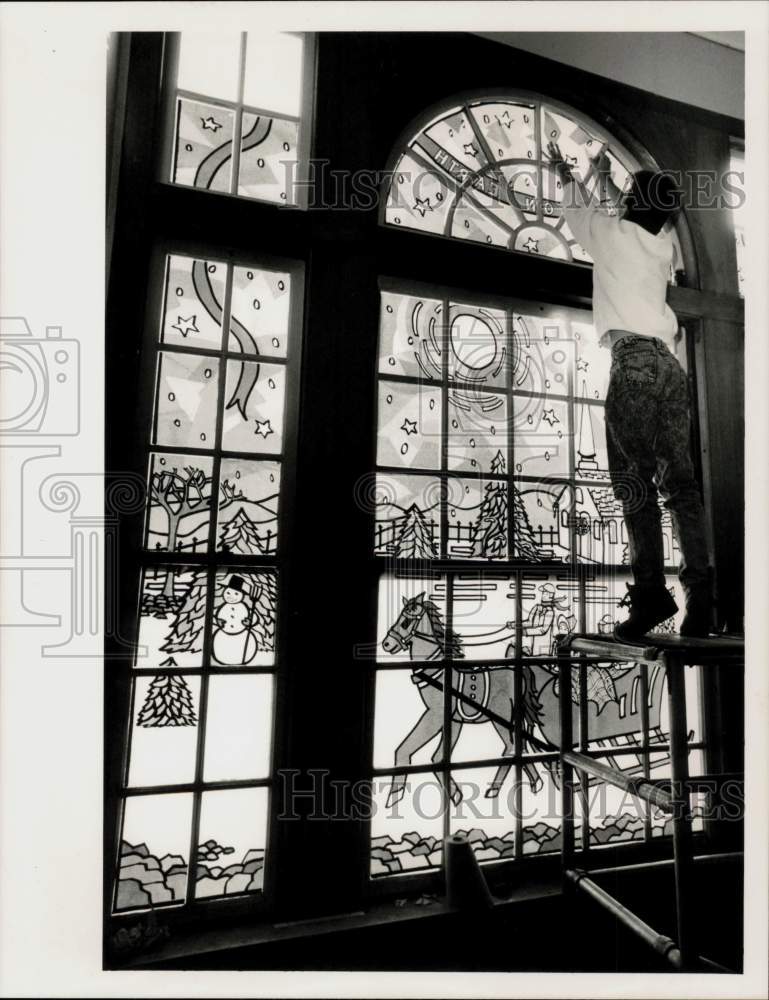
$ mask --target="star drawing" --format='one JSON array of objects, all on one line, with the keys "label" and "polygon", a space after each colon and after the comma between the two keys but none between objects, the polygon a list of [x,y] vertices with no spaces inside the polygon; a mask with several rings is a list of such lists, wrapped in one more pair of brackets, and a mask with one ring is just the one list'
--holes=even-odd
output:
[{"label": "star drawing", "polygon": [[545,409],[543,412],[543,420],[547,421],[549,425],[553,425],[560,422],[559,417],[555,414],[554,409]]},{"label": "star drawing", "polygon": [[223,127],[222,124],[217,122],[211,115],[206,118],[201,117],[202,127],[203,130],[210,130],[216,133],[219,129]]},{"label": "star drawing", "polygon": [[529,237],[524,245],[524,249],[530,252],[538,253],[538,240],[534,239],[533,237]]},{"label": "star drawing", "polygon": [[177,323],[173,324],[172,329],[178,330],[182,337],[186,338],[189,333],[197,333],[199,330],[196,325],[196,314],[193,314],[192,316],[186,319],[180,316],[177,317]]},{"label": "star drawing", "polygon": [[256,428],[254,433],[260,435],[265,438],[274,432],[271,426],[270,420],[260,421],[255,419]]},{"label": "star drawing", "polygon": [[430,197],[423,199],[417,198],[414,206],[412,206],[412,210],[418,211],[423,218],[425,215],[426,211],[433,211],[433,207],[430,203]]},{"label": "star drawing", "polygon": [[416,421],[413,421],[406,418],[403,424],[400,429],[405,431],[406,435],[414,434],[415,436],[417,433],[417,425]]}]

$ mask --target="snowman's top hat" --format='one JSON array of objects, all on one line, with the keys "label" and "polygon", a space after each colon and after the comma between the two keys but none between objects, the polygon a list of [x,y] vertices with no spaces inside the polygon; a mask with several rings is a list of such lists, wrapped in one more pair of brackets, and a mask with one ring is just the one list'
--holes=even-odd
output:
[{"label": "snowman's top hat", "polygon": [[251,594],[251,586],[246,582],[242,576],[236,575],[232,575],[226,585],[226,589],[234,590],[248,596]]}]

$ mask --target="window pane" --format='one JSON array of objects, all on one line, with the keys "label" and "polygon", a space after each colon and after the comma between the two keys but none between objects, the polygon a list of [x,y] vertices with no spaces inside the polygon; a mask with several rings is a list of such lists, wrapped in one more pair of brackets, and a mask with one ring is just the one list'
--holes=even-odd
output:
[{"label": "window pane", "polygon": [[218,105],[183,99],[178,99],[177,104],[176,141],[171,180],[176,183],[226,193],[231,190],[232,150],[235,118],[233,112]]},{"label": "window pane", "polygon": [[513,313],[513,351],[514,359],[513,388],[516,392],[544,396],[563,396],[569,393],[575,365],[575,346],[573,332],[570,328],[571,317],[549,307],[547,314],[542,306],[542,315]]},{"label": "window pane", "polygon": [[379,776],[373,781],[372,796],[371,848],[370,874],[372,878],[440,868],[442,861],[443,817],[443,790],[437,778],[432,773],[408,775],[403,784],[397,776],[393,778]]},{"label": "window pane", "polygon": [[229,360],[227,364],[227,379],[222,434],[222,448],[227,451],[279,454],[283,446],[283,420],[285,400],[285,368],[281,365],[264,364]]},{"label": "window pane", "polygon": [[441,490],[440,480],[429,476],[419,476],[380,474],[376,478],[374,504],[376,517],[375,540],[375,552],[379,555],[388,555],[399,558],[425,559],[437,556],[440,548]]},{"label": "window pane", "polygon": [[240,59],[241,32],[195,32],[183,31],[180,37],[178,78],[177,82],[179,89],[226,100],[235,101],[237,97]]},{"label": "window pane", "polygon": [[442,379],[442,301],[434,299],[386,292],[381,292],[382,305],[380,313],[379,350],[379,372],[383,374],[405,375],[436,380]]},{"label": "window pane", "polygon": [[192,794],[168,794],[130,797],[125,802],[120,851],[120,864],[115,910],[145,909],[184,901],[187,889],[187,862],[191,832]]},{"label": "window pane", "polygon": [[265,778],[269,776],[272,735],[273,678],[269,675],[240,675],[213,676],[209,681],[206,726],[204,780],[209,781]]},{"label": "window pane", "polygon": [[506,323],[506,317],[503,311],[476,306],[451,303],[449,311],[449,378],[481,386],[505,387],[509,365]]},{"label": "window pane", "polygon": [[[645,836],[645,822],[647,807],[644,802],[619,789],[600,781],[590,783],[588,794],[590,826],[590,846],[599,848],[622,842],[643,840]],[[624,767],[625,773],[642,774],[642,769],[638,762],[638,758],[633,755],[634,765]],[[598,762],[615,766],[609,760],[598,758]],[[618,758],[613,758],[615,764]]]},{"label": "window pane", "polygon": [[448,398],[449,412],[448,467],[452,469],[503,474],[508,466],[507,455],[508,405],[507,398],[501,394],[452,389]]},{"label": "window pane", "polygon": [[489,151],[494,159],[532,159],[536,158],[535,134],[535,114],[532,106],[515,104],[507,102],[485,102],[481,105],[471,107],[470,111],[474,124],[481,134]]},{"label": "window pane", "polygon": [[381,465],[411,468],[434,469],[441,468],[441,421],[442,407],[440,390],[429,386],[389,382],[382,380],[379,386],[379,416],[377,462]]},{"label": "window pane", "polygon": [[448,513],[447,546],[448,556],[456,558],[507,559],[508,555],[508,488],[506,483],[499,480],[465,479],[458,476],[450,476],[448,483]]},{"label": "window pane", "polygon": [[[540,763],[525,766],[520,792],[522,823],[522,852],[523,856],[560,852],[562,848],[561,819],[561,794],[560,785],[553,780],[555,762],[550,766]],[[579,844],[581,831],[579,822],[575,822],[575,841]],[[579,807],[578,796],[575,805],[575,814]]]},{"label": "window pane", "polygon": [[174,566],[146,567],[143,577],[138,646],[135,664],[138,668],[168,667],[190,667],[201,666],[203,659],[204,621],[206,602],[206,571]]},{"label": "window pane", "polygon": [[296,177],[297,160],[298,126],[296,122],[244,112],[243,118],[238,190],[240,195],[283,204],[293,204],[296,200],[293,183]]},{"label": "window pane", "polygon": [[522,583],[522,653],[527,656],[553,656],[555,652],[556,634],[574,631],[579,625],[579,580],[565,569],[562,574],[552,574],[524,573]]},{"label": "window pane", "polygon": [[611,352],[598,344],[593,326],[572,323],[571,332],[574,342],[576,354],[575,394],[590,399],[602,400],[606,398],[611,364]]},{"label": "window pane", "polygon": [[532,562],[548,560],[571,562],[570,500],[572,495],[571,486],[535,482],[518,482],[513,486],[514,498],[514,550],[516,557]]},{"label": "window pane", "polygon": [[262,891],[267,827],[268,792],[266,788],[205,792],[202,796],[197,870],[194,895],[198,898]]},{"label": "window pane", "polygon": [[232,306],[233,317],[228,348],[232,352],[280,357],[285,357],[287,352],[291,286],[289,273],[261,270],[255,268],[235,267],[233,275]]},{"label": "window pane", "polygon": [[[451,762],[475,760],[512,754],[514,750],[514,728],[513,707],[515,695],[515,666],[499,666],[487,667],[480,663],[469,661],[453,667],[452,676],[454,704],[452,714],[453,748],[451,752]],[[498,774],[499,782],[494,785],[498,790],[508,774],[503,767]],[[498,717],[491,721],[485,714],[486,710]],[[506,785],[505,794],[511,789]]]},{"label": "window pane", "polygon": [[454,638],[446,633],[446,578],[438,575],[416,577],[411,575],[388,574],[381,576],[379,587],[379,595],[376,656],[381,660],[413,660],[437,659],[444,655],[448,643],[454,645]]},{"label": "window pane", "polygon": [[134,682],[134,708],[130,750],[129,786],[136,787],[164,784],[180,784],[191,782],[195,775],[195,760],[198,733],[200,678],[168,673],[150,677],[137,677]]},{"label": "window pane", "polygon": [[[455,657],[470,660],[497,659],[515,656],[516,600],[516,577],[485,573],[456,573],[453,578],[452,627],[457,635]],[[477,673],[477,680],[469,680],[469,667],[462,670],[468,677],[463,679],[461,688],[467,700],[484,704],[491,697],[503,699],[502,690],[508,691],[508,678],[504,671],[497,676],[495,671]],[[470,721],[479,713],[466,699],[458,708],[458,713]]]},{"label": "window pane", "polygon": [[207,261],[176,255],[169,255],[167,259],[163,324],[160,337],[164,342],[192,347],[217,349],[221,347],[222,334],[221,327],[225,289],[226,265],[220,262]]},{"label": "window pane", "polygon": [[277,112],[296,117],[300,116],[301,104],[303,41],[299,34],[261,30],[248,32],[247,43],[244,95],[244,102],[261,110]]},{"label": "window pane", "polygon": [[374,767],[379,768],[426,764],[442,760],[443,704],[443,691],[444,673],[442,667],[428,667],[416,669],[379,670],[376,678],[374,724]]},{"label": "window pane", "polygon": [[[497,789],[495,782],[497,768],[472,768],[452,771],[453,799],[450,814],[450,833],[465,835],[470,842],[477,861],[482,862],[496,861],[514,855],[514,783],[511,778],[495,794],[487,795],[488,791]],[[502,765],[499,770],[503,774],[507,765]]]},{"label": "window pane", "polygon": [[529,477],[564,477],[570,474],[570,425],[568,404],[556,398],[515,395],[513,399],[515,473]]},{"label": "window pane", "polygon": [[214,445],[219,362],[214,358],[177,352],[159,352],[158,364],[156,408],[153,430],[153,443],[169,446],[212,449]]},{"label": "window pane", "polygon": [[386,210],[386,221],[394,225],[438,234],[443,233],[451,216],[449,210],[454,199],[455,185],[449,183],[444,174],[412,156],[405,154],[399,159],[389,192]]},{"label": "window pane", "polygon": [[152,551],[189,552],[205,552],[208,547],[212,501],[211,494],[213,459],[207,456],[152,453],[150,459],[148,490],[148,511],[145,547]]},{"label": "window pane", "polygon": [[220,471],[220,493],[217,526],[217,547],[220,551],[245,555],[270,554],[277,550],[277,538],[281,467],[278,462],[222,459]]},{"label": "window pane", "polygon": [[218,572],[216,576],[212,630],[212,661],[213,665],[244,666],[270,665],[274,662],[276,601],[276,575],[271,572],[251,572],[237,570]]}]

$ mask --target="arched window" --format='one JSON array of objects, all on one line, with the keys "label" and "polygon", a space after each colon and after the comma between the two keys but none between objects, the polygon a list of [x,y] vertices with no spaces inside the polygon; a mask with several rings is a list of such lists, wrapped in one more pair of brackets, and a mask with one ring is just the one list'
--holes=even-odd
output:
[{"label": "arched window", "polygon": [[[608,154],[615,184],[623,190],[640,164],[626,148],[597,124],[569,107],[532,95],[518,94],[448,102],[418,127],[412,126],[394,158],[392,177],[383,216],[385,224],[582,264],[592,263],[589,254],[576,242],[561,214],[562,187],[544,152],[549,141],[556,142],[587,190],[598,199],[598,178],[591,161],[599,152]],[[674,235],[675,252],[671,277],[683,266],[680,245]]]}]

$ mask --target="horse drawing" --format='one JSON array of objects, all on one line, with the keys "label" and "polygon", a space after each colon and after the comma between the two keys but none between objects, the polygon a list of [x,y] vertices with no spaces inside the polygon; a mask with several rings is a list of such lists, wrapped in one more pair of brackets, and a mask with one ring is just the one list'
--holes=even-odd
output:
[{"label": "horse drawing", "polygon": [[[396,620],[387,631],[381,647],[390,655],[407,651],[411,661],[439,660],[451,655],[451,752],[465,724],[491,723],[503,743],[502,757],[514,754],[514,670],[509,667],[485,667],[469,661],[460,665],[455,662],[464,658],[461,639],[455,632],[446,629],[439,608],[422,593],[411,599],[403,598],[403,606]],[[441,759],[444,740],[443,666],[414,666],[410,678],[416,684],[425,707],[423,713],[395,751],[394,760],[396,766],[409,766],[416,753],[436,736],[441,735],[431,758],[434,764]],[[533,671],[529,666],[522,666],[522,729],[524,745],[532,743],[534,725],[542,729],[545,722]],[[485,794],[487,798],[496,797],[511,768],[511,764],[500,764]],[[387,801],[388,807],[398,802],[405,792],[405,773],[393,777]],[[523,765],[533,792],[537,792],[544,784],[537,768],[532,762]],[[450,796],[456,806],[463,796],[459,787],[451,778]],[[547,736],[548,747],[557,751],[557,746]],[[548,769],[555,779],[555,767],[549,764]]]}]

